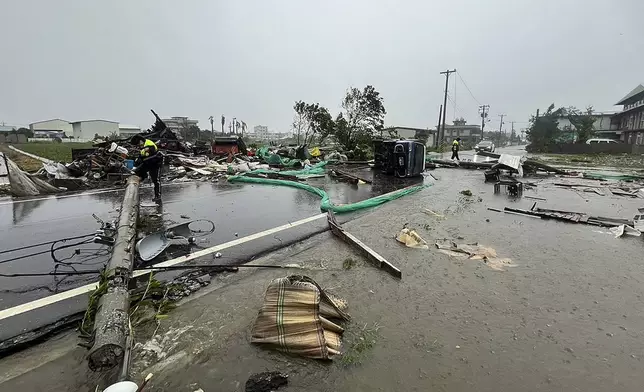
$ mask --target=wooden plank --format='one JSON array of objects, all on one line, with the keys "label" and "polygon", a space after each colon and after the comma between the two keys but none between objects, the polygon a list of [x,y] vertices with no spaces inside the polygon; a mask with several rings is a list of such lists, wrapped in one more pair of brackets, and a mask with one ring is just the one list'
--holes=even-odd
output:
[{"label": "wooden plank", "polygon": [[354,236],[346,231],[338,224],[332,211],[329,211],[327,217],[329,226],[332,233],[344,241],[352,245],[356,248],[375,265],[381,269],[385,270],[395,277],[400,279],[402,278],[402,274],[400,270]]},{"label": "wooden plank", "polygon": [[365,179],[346,172],[338,169],[334,169],[332,170],[340,176],[348,178],[352,180],[357,183],[358,181],[362,181],[366,183],[371,184],[372,182],[371,180]]}]

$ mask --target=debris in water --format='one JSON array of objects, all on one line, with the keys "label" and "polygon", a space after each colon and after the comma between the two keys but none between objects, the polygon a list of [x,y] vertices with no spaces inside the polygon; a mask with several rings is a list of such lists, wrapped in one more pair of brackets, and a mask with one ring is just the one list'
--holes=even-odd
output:
[{"label": "debris in water", "polygon": [[469,244],[457,244],[450,240],[440,240],[435,243],[436,248],[441,252],[453,257],[464,259],[477,260],[483,260],[486,265],[491,268],[498,271],[505,271],[505,267],[512,267],[517,266],[508,258],[499,258],[496,252],[493,248],[484,246],[477,243]]},{"label": "debris in water", "polygon": [[420,236],[415,230],[411,230],[407,228],[403,228],[400,232],[396,238],[397,241],[403,243],[408,247],[422,249],[427,249],[429,248],[426,241],[420,237]]},{"label": "debris in water", "polygon": [[349,270],[353,268],[356,264],[356,260],[355,260],[351,258],[346,258],[343,263],[343,267],[345,270]]},{"label": "debris in water", "polygon": [[270,392],[279,389],[279,388],[288,384],[288,375],[276,371],[271,372],[265,372],[254,374],[248,379],[245,385],[245,392]]},{"label": "debris in water", "polygon": [[445,216],[437,213],[429,209],[423,209],[423,212],[429,215],[431,215],[441,219],[445,218]]},{"label": "debris in water", "polygon": [[462,191],[459,193],[465,196],[472,196],[472,194],[471,190],[467,189]]},{"label": "debris in water", "polygon": [[623,236],[626,235],[624,234],[638,237],[642,234],[641,233],[640,231],[628,225],[626,225],[622,224],[622,225],[617,226],[609,229],[612,234],[614,234],[615,238],[618,238]]},{"label": "debris in water", "polygon": [[190,219],[190,217],[186,215],[180,215],[180,218],[185,219]]}]

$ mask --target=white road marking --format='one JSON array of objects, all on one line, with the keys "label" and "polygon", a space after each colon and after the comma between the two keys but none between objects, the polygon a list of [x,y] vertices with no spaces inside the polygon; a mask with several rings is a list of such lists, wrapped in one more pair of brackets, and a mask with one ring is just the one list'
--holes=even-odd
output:
[{"label": "white road marking", "polygon": [[[232,247],[267,236],[323,218],[327,216],[324,212],[295,222],[289,223],[257,233],[231,241],[204,249],[191,254],[166,261],[155,266],[159,267],[171,266],[185,262]],[[32,310],[33,310],[59,302],[80,295],[85,294],[97,288],[98,283],[96,282],[73,289],[13,307],[8,309],[0,310],[0,321]],[[138,277],[155,270],[151,269],[150,271],[137,271],[133,273],[133,277]]]}]

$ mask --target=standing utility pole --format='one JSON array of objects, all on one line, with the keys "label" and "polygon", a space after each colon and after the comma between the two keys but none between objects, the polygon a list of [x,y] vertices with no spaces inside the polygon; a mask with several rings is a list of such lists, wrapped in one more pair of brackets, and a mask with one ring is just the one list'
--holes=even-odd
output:
[{"label": "standing utility pole", "polygon": [[481,114],[482,121],[481,124],[481,140],[483,140],[484,136],[484,131],[485,123],[489,113],[489,105],[480,105],[479,107],[479,111]]},{"label": "standing utility pole", "polygon": [[511,146],[513,141],[512,139],[514,135],[515,137],[514,128],[515,121],[512,121],[511,124],[511,134],[510,144]]},{"label": "standing utility pole", "polygon": [[499,132],[497,143],[498,144],[499,144],[501,140],[501,137],[502,127],[504,123],[503,121],[503,117],[505,117],[505,114],[501,114],[499,115],[501,119],[500,121]]},{"label": "standing utility pole", "polygon": [[447,70],[443,72],[440,72],[440,74],[444,74],[446,77],[445,89],[444,94],[444,99],[442,117],[442,130],[439,131],[439,143],[443,141],[445,132],[446,111],[447,101],[448,83],[450,74],[456,72],[456,69],[452,70]]},{"label": "standing utility pole", "polygon": [[236,119],[237,118],[233,118],[232,121],[232,128],[233,134],[236,134],[237,132],[235,125]]},{"label": "standing utility pole", "polygon": [[440,132],[442,115],[443,109],[443,105],[441,105],[439,111],[439,117],[437,127],[437,133],[434,142],[435,147],[438,147],[438,135]]}]

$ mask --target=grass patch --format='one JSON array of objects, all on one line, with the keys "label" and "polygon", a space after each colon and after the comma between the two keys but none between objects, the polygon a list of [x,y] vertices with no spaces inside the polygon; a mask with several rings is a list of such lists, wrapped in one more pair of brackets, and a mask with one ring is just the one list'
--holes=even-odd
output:
[{"label": "grass patch", "polygon": [[59,143],[47,142],[45,143],[29,143],[13,145],[17,148],[29,153],[58,162],[62,162],[67,163],[72,162],[71,150],[74,149],[93,148],[93,143]]},{"label": "grass patch", "polygon": [[532,158],[547,164],[562,165],[566,165],[578,167],[595,167],[600,166],[626,168],[642,168],[644,165],[644,156],[632,154],[542,154]]},{"label": "grass patch", "polygon": [[346,258],[343,262],[343,269],[348,270],[352,269],[357,263],[357,262],[355,259],[351,258]]},{"label": "grass patch", "polygon": [[348,348],[341,358],[341,363],[346,367],[353,366],[361,364],[364,359],[371,350],[372,350],[380,336],[379,332],[380,326],[375,322],[370,328],[365,324],[360,330],[352,334],[351,342]]},{"label": "grass patch", "polygon": [[24,171],[29,172],[34,172],[40,169],[44,165],[40,161],[26,156],[22,154],[16,152],[8,148],[8,145],[4,144],[0,144],[0,152],[5,153],[7,157],[15,163],[18,167]]}]

